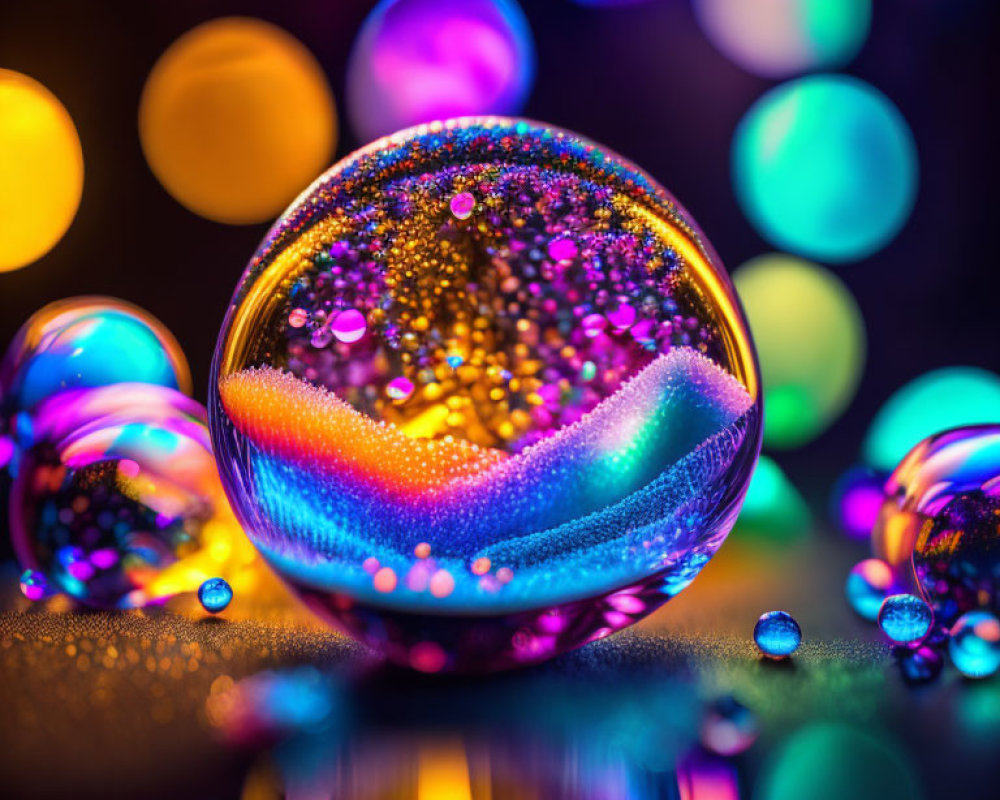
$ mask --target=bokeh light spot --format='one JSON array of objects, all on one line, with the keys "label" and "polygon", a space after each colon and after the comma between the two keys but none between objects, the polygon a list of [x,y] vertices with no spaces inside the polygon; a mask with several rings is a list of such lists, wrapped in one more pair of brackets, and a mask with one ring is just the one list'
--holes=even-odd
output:
[{"label": "bokeh light spot", "polygon": [[57,98],[41,84],[27,76],[10,70],[0,69],[0,272],[18,269],[42,257],[61,239],[75,216],[81,199],[83,183],[83,158],[80,140],[70,115]]},{"label": "bokeh light spot", "polygon": [[249,224],[272,219],[327,166],[335,146],[337,127],[333,96],[319,63],[299,41],[275,25],[249,18],[222,18],[202,24],[182,36],[166,50],[153,68],[144,88],[139,109],[139,132],[144,154],[155,176],[178,202],[201,216],[224,223]]},{"label": "bokeh light spot", "polygon": [[522,10],[514,0],[383,0],[368,16],[351,52],[347,80],[347,99],[351,122],[357,137],[367,141],[422,122],[469,115],[517,113],[526,99],[534,79],[535,57],[531,33]]},{"label": "bokeh light spot", "polygon": [[868,35],[871,19],[871,0],[705,0],[695,0],[694,9],[699,23],[712,44],[729,59],[747,71],[767,78],[782,78],[807,70],[839,68],[851,60],[860,49]]},{"label": "bokeh light spot", "polygon": [[860,310],[846,286],[831,272],[811,263],[787,255],[771,254],[752,259],[734,273],[733,280],[745,308],[760,360],[765,402],[765,445],[777,448],[789,448],[802,445],[821,433],[844,409],[853,397],[860,379],[865,357],[865,332]]},{"label": "bokeh light spot", "polygon": [[733,176],[736,194],[745,214],[763,237],[781,249],[829,262],[846,262],[865,258],[888,244],[908,219],[916,195],[918,166],[915,146],[908,124],[889,99],[873,87],[857,79],[840,75],[818,75],[791,81],[769,91],[752,106],[737,127],[732,148]]},{"label": "bokeh light spot", "polygon": [[1000,417],[1000,376],[983,369],[972,367],[948,367],[929,372],[908,383],[894,393],[878,412],[872,422],[864,443],[865,460],[874,468],[891,471],[915,445],[932,434],[956,427],[997,422]]}]

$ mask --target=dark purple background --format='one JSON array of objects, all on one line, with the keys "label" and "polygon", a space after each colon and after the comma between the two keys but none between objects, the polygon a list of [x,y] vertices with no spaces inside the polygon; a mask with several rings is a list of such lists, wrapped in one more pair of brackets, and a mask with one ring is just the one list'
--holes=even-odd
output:
[{"label": "dark purple background", "polygon": [[[82,138],[86,173],[82,206],[66,237],[43,260],[14,273],[0,274],[0,342],[7,342],[28,314],[50,300],[79,293],[108,293],[140,304],[159,316],[178,336],[193,367],[197,396],[203,398],[214,342],[230,292],[267,226],[230,227],[204,220],[182,208],[160,187],[142,159],[136,128],[137,103],[144,80],[159,54],[179,35],[204,20],[232,13],[259,16],[283,26],[310,47],[327,71],[342,113],[345,69],[352,40],[371,3],[354,0],[120,2],[0,2],[0,66],[25,72],[47,85],[70,110]],[[869,357],[859,395],[845,416],[812,445],[780,457],[795,481],[819,502],[837,473],[855,458],[868,421],[893,388],[929,369],[958,363],[1000,369],[997,262],[993,249],[998,171],[993,116],[998,103],[998,4],[990,0],[876,0],[870,39],[847,71],[873,83],[896,102],[914,130],[921,167],[919,197],[912,217],[898,238],[875,257],[837,270],[858,298],[868,326]],[[657,0],[618,9],[581,7],[568,0],[523,1],[538,51],[538,75],[524,115],[576,130],[621,152],[660,179],[691,211],[730,268],[769,249],[739,211],[728,177],[731,133],[744,110],[774,83],[745,73],[714,50],[697,27],[687,0]],[[338,158],[360,145],[342,116]]]}]

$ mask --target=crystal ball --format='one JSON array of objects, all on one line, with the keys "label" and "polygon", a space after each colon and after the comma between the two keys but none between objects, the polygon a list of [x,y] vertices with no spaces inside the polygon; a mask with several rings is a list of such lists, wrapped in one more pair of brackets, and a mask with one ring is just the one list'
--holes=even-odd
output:
[{"label": "crystal ball", "polygon": [[949,626],[962,614],[981,608],[1000,614],[1000,424],[958,428],[934,435],[916,445],[894,471],[886,483],[886,497],[872,536],[873,551],[893,568],[901,582],[929,602],[937,622]]},{"label": "crystal ball", "polygon": [[47,588],[67,594],[84,605],[101,608],[142,606],[186,589],[198,588],[197,576],[170,570],[201,549],[206,532],[230,511],[217,477],[203,406],[172,389],[144,384],[118,384],[94,389],[66,390],[39,404],[34,415],[36,442],[23,454],[10,494],[10,526],[13,546],[21,567],[45,578]]},{"label": "crystal ball", "polygon": [[316,611],[401,664],[428,671],[482,671],[536,662],[629,625],[684,588],[718,549],[735,519],[759,450],[762,408],[753,346],[733,288],[707,241],[670,194],[636,166],[574,134],[524,120],[469,118],[419,126],[374,142],[323,174],[272,227],[239,282],[220,334],[210,384],[210,422],[220,473],[236,512],[261,553]]}]

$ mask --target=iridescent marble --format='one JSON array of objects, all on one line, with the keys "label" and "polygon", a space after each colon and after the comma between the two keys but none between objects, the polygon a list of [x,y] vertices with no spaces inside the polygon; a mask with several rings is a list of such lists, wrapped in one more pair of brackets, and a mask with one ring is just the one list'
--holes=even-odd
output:
[{"label": "iridescent marble", "polygon": [[883,602],[893,589],[895,580],[893,572],[889,565],[879,559],[872,558],[863,560],[854,566],[849,574],[845,584],[845,594],[850,605],[857,614],[866,620],[875,621]]},{"label": "iridescent marble", "polygon": [[191,380],[188,364],[178,343],[168,329],[149,313],[127,302],[109,297],[85,296],[65,299],[48,304],[30,317],[21,327],[8,347],[0,364],[0,441],[7,433],[8,443],[0,442],[0,467],[21,449],[30,447],[35,439],[32,415],[38,405],[55,394],[69,390],[91,388],[125,382],[149,383],[191,394]]},{"label": "iridescent marble", "polygon": [[667,192],[629,162],[570,133],[522,121],[490,118],[430,124],[375,142],[321,176],[268,234],[239,284],[221,333],[212,376],[211,423],[221,474],[234,506],[259,550],[313,607],[396,661],[425,671],[494,669],[538,661],[631,624],[686,586],[720,546],[739,508],[760,443],[759,389],[752,345],[729,281],[693,222]]}]

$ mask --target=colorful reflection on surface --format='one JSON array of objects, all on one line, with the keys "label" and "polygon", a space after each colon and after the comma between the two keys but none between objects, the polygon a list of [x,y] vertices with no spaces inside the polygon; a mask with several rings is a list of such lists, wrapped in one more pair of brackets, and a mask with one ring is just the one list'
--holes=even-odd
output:
[{"label": "colorful reflection on surface", "polygon": [[736,64],[754,74],[770,78],[783,78],[805,71],[841,68],[857,54],[868,35],[872,10],[872,0],[731,0],[695,0],[694,8],[699,24],[715,47]]},{"label": "colorful reflection on surface", "polygon": [[805,725],[773,751],[754,790],[754,800],[845,800],[919,800],[923,794],[914,768],[893,738],[885,731],[871,732],[852,725],[821,722]]},{"label": "colorful reflection on surface", "polygon": [[519,113],[533,84],[535,67],[534,46],[526,18],[515,0],[384,0],[370,13],[356,40],[348,66],[347,97],[351,124],[362,142],[420,123],[460,116]]},{"label": "colorful reflection on surface", "polygon": [[143,89],[139,111],[139,133],[143,152],[155,176],[178,202],[205,218],[231,224],[250,224],[272,219],[328,165],[337,139],[336,111],[330,87],[319,63],[302,43],[280,28],[262,20],[232,16],[206,22],[183,35],[165,51],[154,66]]},{"label": "colorful reflection on surface", "polygon": [[759,357],[764,390],[765,422],[764,438],[767,447],[790,448],[802,445],[822,433],[844,410],[856,392],[864,365],[866,348],[864,323],[856,302],[845,284],[833,273],[815,264],[784,254],[768,254],[751,260],[734,272],[733,281],[745,309]]},{"label": "colorful reflection on surface", "polygon": [[939,622],[950,625],[960,614],[983,607],[1000,612],[1000,425],[984,425],[951,430],[929,437],[917,445],[896,468],[886,484],[886,499],[871,541],[875,554],[887,561],[901,577],[930,603]]},{"label": "colorful reflection on surface", "polygon": [[[347,797],[365,800],[389,797],[410,800],[534,798],[541,800],[652,800],[664,797],[738,799],[738,780],[732,763],[699,748],[692,738],[700,709],[689,684],[680,678],[630,673],[627,684],[612,686],[591,676],[518,678],[486,689],[473,683],[462,688],[439,681],[417,687],[354,686],[310,666],[259,673],[235,683],[228,675],[217,679],[206,702],[206,716],[225,741],[244,746],[269,747],[246,778],[244,797]],[[372,702],[381,709],[370,718],[362,707]],[[706,794],[726,788],[729,794]],[[428,727],[428,714],[438,721]]]},{"label": "colorful reflection on surface", "polygon": [[81,145],[75,126],[66,109],[46,87],[26,75],[0,68],[0,273],[22,267],[40,258],[60,240],[75,217],[82,195],[84,166]]},{"label": "colorful reflection on surface", "polygon": [[887,97],[865,82],[844,75],[819,75],[793,80],[770,90],[750,108],[735,131],[732,149],[733,179],[738,200],[750,221],[764,238],[778,248],[827,262],[849,262],[864,258],[886,246],[894,238],[909,217],[917,192],[917,156],[912,134],[902,115]]},{"label": "colorful reflection on surface", "polygon": [[10,495],[10,528],[15,551],[23,567],[44,573],[51,588],[65,593],[83,604],[99,607],[137,607],[194,588],[208,576],[201,571],[225,565],[236,571],[254,561],[254,553],[232,515],[217,476],[203,408],[179,392],[163,387],[141,384],[117,385],[58,393],[38,406],[34,418],[34,444],[24,452]]},{"label": "colorful reflection on surface", "polygon": [[241,280],[221,334],[211,384],[213,433],[224,483],[260,551],[318,608],[398,661],[422,670],[489,669],[536,661],[625,627],[685,587],[720,546],[734,519],[759,448],[759,398],[752,346],[731,287],[700,234],[667,192],[621,158],[570,133],[517,120],[488,118],[422,126],[375,143],[335,166],[276,224]]}]

